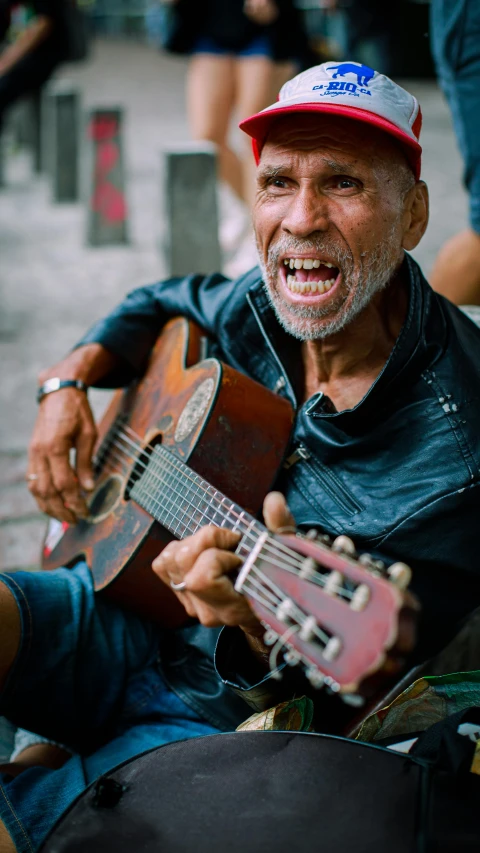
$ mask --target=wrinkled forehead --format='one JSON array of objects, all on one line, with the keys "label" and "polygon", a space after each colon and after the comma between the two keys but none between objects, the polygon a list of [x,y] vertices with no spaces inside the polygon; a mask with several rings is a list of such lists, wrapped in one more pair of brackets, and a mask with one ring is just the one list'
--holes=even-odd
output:
[{"label": "wrinkled forehead", "polygon": [[375,127],[344,117],[327,115],[319,117],[300,113],[278,118],[272,124],[261,153],[260,164],[277,152],[288,151],[296,152],[335,151],[341,155],[353,157],[356,161],[361,160],[373,166],[384,165],[394,167],[398,164],[407,162],[404,153],[393,137]]}]

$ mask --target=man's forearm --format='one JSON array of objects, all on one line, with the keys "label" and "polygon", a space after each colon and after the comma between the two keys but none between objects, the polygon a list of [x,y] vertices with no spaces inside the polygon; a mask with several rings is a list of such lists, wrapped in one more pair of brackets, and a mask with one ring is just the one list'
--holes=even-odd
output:
[{"label": "man's forearm", "polygon": [[39,385],[52,377],[58,377],[62,379],[80,379],[88,386],[93,385],[104,377],[119,364],[119,359],[100,344],[92,343],[79,347],[71,352],[61,361],[39,374]]},{"label": "man's forearm", "polygon": [[6,585],[0,580],[0,691],[2,690],[11,668],[15,660],[19,648],[21,628],[20,616],[17,604],[13,595]]}]

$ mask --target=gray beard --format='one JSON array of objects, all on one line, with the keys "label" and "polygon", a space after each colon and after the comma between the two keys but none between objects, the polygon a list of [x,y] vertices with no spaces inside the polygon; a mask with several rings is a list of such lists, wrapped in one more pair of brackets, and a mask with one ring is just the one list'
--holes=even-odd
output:
[{"label": "gray beard", "polygon": [[[285,238],[269,250],[266,265],[262,260],[257,242],[257,251],[265,290],[280,325],[290,334],[302,341],[323,339],[340,331],[351,323],[366,307],[375,295],[386,288],[400,264],[398,254],[392,255],[395,227],[383,242],[378,244],[373,252],[363,254],[360,265],[355,269],[351,253],[340,248],[328,239],[299,241],[292,238]],[[309,252],[327,255],[342,271],[342,293],[338,294],[338,306],[331,302],[329,306],[303,306],[287,305],[276,288],[280,256],[290,253],[294,255],[298,252]],[[330,315],[330,319],[319,327],[318,321]],[[347,298],[352,291],[353,297],[347,305]]]}]

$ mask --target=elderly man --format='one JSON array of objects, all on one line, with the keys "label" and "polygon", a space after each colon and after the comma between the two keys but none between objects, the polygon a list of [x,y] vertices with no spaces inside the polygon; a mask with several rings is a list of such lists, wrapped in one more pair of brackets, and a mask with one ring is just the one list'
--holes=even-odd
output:
[{"label": "elderly man", "polygon": [[[272,530],[296,521],[298,526],[351,535],[358,545],[413,564],[413,589],[423,606],[418,658],[441,645],[478,601],[480,586],[476,549],[477,497],[480,458],[479,417],[480,331],[450,303],[433,293],[406,250],[415,248],[427,227],[428,193],[420,177],[420,111],[416,99],[382,75],[356,63],[325,64],[301,74],[283,87],[278,103],[242,124],[252,137],[259,170],[254,222],[261,268],[232,283],[219,276],[191,276],[135,291],[105,320],[95,326],[72,353],[41,377],[40,413],[32,443],[27,480],[43,511],[72,524],[87,512],[84,496],[93,486],[90,465],[95,430],[85,391],[88,385],[121,386],[139,374],[166,318],[184,313],[210,334],[212,353],[290,400],[297,413],[287,463],[264,507],[265,519]],[[209,526],[181,542],[172,542],[153,563],[155,573],[172,585],[194,623],[170,633],[95,598],[87,565],[43,574],[4,574],[0,586],[0,712],[17,724],[66,745],[74,754],[60,770],[30,769],[3,784],[0,815],[6,827],[3,849],[8,850],[11,836],[20,851],[36,849],[53,821],[86,783],[115,764],[151,746],[176,739],[234,727],[249,714],[245,699],[259,708],[309,688],[299,670],[278,684],[268,676],[260,623],[228,578],[240,561],[233,552],[239,538],[230,531]],[[69,448],[76,447],[76,472],[69,464]],[[328,697],[318,701],[326,715]],[[49,814],[40,806],[49,797]]]}]

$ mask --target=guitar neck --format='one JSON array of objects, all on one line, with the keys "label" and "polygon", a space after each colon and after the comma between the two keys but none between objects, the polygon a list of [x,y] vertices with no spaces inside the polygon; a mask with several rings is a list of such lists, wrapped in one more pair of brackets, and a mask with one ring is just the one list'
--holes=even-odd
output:
[{"label": "guitar neck", "polygon": [[[251,515],[229,499],[196,473],[177,457],[160,444],[153,449],[143,473],[131,488],[130,496],[157,521],[177,538],[182,539],[197,532],[200,528],[208,524],[229,529],[242,535],[242,540],[236,552],[243,558],[250,552],[252,533],[255,538],[265,532],[265,527]],[[250,539],[250,545],[243,544],[246,538]]]}]

